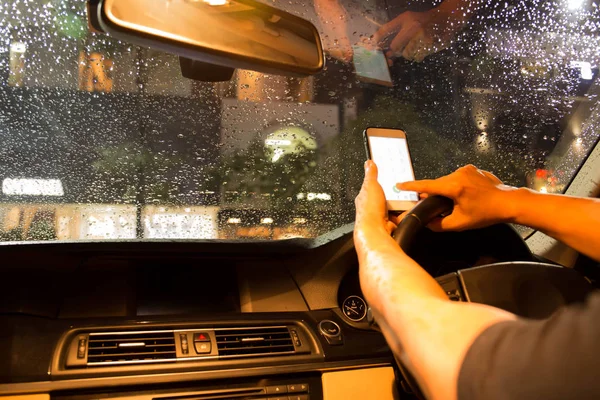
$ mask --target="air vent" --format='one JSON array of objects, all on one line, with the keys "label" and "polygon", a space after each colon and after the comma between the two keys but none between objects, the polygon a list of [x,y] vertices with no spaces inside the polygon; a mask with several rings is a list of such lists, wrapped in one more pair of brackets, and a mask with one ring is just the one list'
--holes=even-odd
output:
[{"label": "air vent", "polygon": [[157,331],[137,332],[98,333],[93,333],[89,334],[88,356],[87,360],[89,365],[109,365],[123,363],[137,363],[167,361],[176,359],[176,349],[173,331]]},{"label": "air vent", "polygon": [[277,326],[275,327],[257,327],[222,329],[215,330],[217,345],[220,358],[227,357],[237,357],[254,356],[275,355],[294,354],[295,350],[290,333],[287,327],[283,326]]}]

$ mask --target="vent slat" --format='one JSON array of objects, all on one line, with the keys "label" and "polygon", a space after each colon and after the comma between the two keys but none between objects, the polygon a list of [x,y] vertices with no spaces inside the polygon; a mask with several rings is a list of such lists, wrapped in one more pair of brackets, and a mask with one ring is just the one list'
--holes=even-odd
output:
[{"label": "vent slat", "polygon": [[91,336],[89,340],[90,344],[96,343],[117,342],[127,342],[150,341],[165,341],[172,340],[171,338],[161,337],[141,337],[143,336],[132,338],[122,338],[111,336],[110,338],[102,339],[104,338],[98,339],[97,337]]},{"label": "vent slat", "polygon": [[[266,341],[273,343],[288,343],[291,341],[287,338],[278,338],[276,339],[266,339],[262,341],[256,341],[253,343],[260,343]],[[236,340],[238,339],[231,339],[229,340],[219,340],[218,339],[217,344],[225,344],[223,345],[234,343],[248,343],[246,342],[240,342]]]},{"label": "vent slat", "polygon": [[[119,342],[111,343],[113,342],[105,344],[104,343],[97,345],[91,346],[90,344],[90,348],[98,349],[107,348],[118,348],[120,343],[124,344],[120,347],[127,347],[134,348],[138,346],[132,346],[128,344],[133,343],[135,344],[137,342]],[[139,346],[144,347],[142,346],[149,347],[158,347],[173,346],[174,344],[172,340],[171,339],[171,343],[164,342],[158,343],[154,343],[146,341],[143,346],[141,345]]]},{"label": "vent slat", "polygon": [[[119,343],[127,343],[125,342],[118,342],[116,343],[112,343],[104,344],[104,343],[92,346],[90,343],[90,350],[115,349],[127,347],[128,346],[123,346],[119,347]],[[173,343],[150,343],[146,342],[144,346],[138,346],[141,347],[173,347]],[[131,349],[137,347],[128,347]],[[134,342],[128,342],[131,343],[136,343]]]},{"label": "vent slat", "polygon": [[148,338],[164,338],[168,336],[174,334],[170,331],[157,331],[153,332],[151,331],[141,332],[137,332],[133,331],[133,332],[104,333],[96,333],[90,334],[90,340],[94,340],[98,339],[107,340],[119,338],[139,338],[143,337]]},{"label": "vent slat", "polygon": [[[242,335],[245,337],[274,337],[272,338],[278,337],[285,338],[289,336],[289,332],[275,333],[264,333],[255,332],[251,333]],[[219,334],[219,337],[225,338],[232,337],[238,337],[241,335],[238,333],[234,334],[222,334],[224,335]]]},{"label": "vent slat", "polygon": [[239,334],[249,335],[254,334],[277,333],[284,333],[288,331],[286,327],[277,327],[275,328],[261,328],[255,329],[251,328],[247,329],[220,329],[217,331],[220,335]]},{"label": "vent slat", "polygon": [[[107,364],[117,362],[142,362],[162,360],[170,361],[176,358],[176,351],[174,333],[168,332],[145,332],[141,333],[137,332],[126,332],[114,334],[91,334],[89,338],[88,357],[88,363],[95,365]],[[138,342],[140,346],[130,346]]]},{"label": "vent slat", "polygon": [[148,346],[136,348],[123,348],[115,347],[105,348],[89,349],[88,353],[88,357],[101,354],[112,354],[139,353],[162,352],[166,352],[175,351],[175,346],[173,345],[168,346],[163,346],[158,347],[154,346]]},{"label": "vent slat", "polygon": [[280,349],[287,349],[284,351],[289,351],[291,347],[292,351],[293,349],[293,345],[291,344],[286,344],[286,345],[264,346],[230,346],[222,347],[223,350],[238,350],[261,349],[272,350],[276,351]]},{"label": "vent slat", "polygon": [[113,358],[126,359],[130,357],[134,357],[134,358],[138,359],[142,356],[148,356],[147,358],[153,359],[157,356],[164,356],[164,355],[168,356],[172,354],[174,355],[176,351],[166,351],[162,352],[136,352],[126,353],[104,354],[97,354],[92,357],[97,358]]},{"label": "vent slat", "polygon": [[275,328],[257,328],[217,330],[215,333],[219,355],[224,357],[265,356],[284,354],[293,354],[295,350],[289,331],[286,327],[279,327]]}]

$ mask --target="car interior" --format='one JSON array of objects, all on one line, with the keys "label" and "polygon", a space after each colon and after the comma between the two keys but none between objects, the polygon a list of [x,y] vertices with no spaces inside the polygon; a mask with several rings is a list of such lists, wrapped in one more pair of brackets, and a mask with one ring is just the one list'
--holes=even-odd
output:
[{"label": "car interior", "polygon": [[[5,0],[0,3],[0,347],[0,400],[252,400],[425,399],[415,379],[390,349],[360,288],[358,260],[353,240],[355,199],[362,182],[365,151],[362,132],[371,126],[405,131],[416,179],[437,178],[469,163],[494,173],[507,184],[547,193],[597,198],[600,179],[600,117],[598,77],[600,62],[600,10],[595,0],[486,1],[454,0],[416,2],[333,0],[295,1],[211,0]],[[583,303],[599,282],[598,263],[540,232],[524,226],[504,224],[460,232],[432,232],[427,223],[452,211],[452,200],[431,195],[411,208],[392,235],[400,247],[436,279],[451,301],[489,304],[525,318],[545,319],[566,305]]]}]

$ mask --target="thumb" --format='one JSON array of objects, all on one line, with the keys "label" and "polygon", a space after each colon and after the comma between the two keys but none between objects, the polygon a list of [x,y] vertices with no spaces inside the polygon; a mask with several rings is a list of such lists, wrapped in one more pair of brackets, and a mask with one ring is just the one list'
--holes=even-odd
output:
[{"label": "thumb", "polygon": [[430,229],[435,232],[450,231],[456,231],[461,230],[461,225],[456,215],[451,214],[445,217],[437,218],[430,222],[427,226]]},{"label": "thumb", "polygon": [[364,182],[366,183],[369,181],[373,180],[377,181],[378,171],[376,164],[371,160],[367,160],[369,161],[366,161],[364,166],[365,170],[365,175]]}]

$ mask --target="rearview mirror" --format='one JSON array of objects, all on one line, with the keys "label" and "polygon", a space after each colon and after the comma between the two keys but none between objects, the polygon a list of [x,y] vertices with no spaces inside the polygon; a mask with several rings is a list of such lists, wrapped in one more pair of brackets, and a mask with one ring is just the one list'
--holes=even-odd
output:
[{"label": "rearview mirror", "polygon": [[262,72],[289,75],[311,75],[321,71],[324,63],[322,47],[318,31],[310,22],[277,9],[251,0],[102,0],[97,8],[98,22],[102,30],[117,38],[141,45],[156,48],[191,59],[227,67],[248,69]]}]

